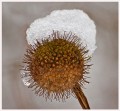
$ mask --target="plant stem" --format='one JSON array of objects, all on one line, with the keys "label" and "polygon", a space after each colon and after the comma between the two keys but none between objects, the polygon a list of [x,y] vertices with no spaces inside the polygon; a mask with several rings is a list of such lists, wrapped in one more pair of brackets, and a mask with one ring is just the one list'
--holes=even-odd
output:
[{"label": "plant stem", "polygon": [[80,84],[76,84],[74,88],[73,89],[76,96],[79,102],[83,109],[90,109],[90,107],[86,97],[83,92],[80,86],[78,85]]}]

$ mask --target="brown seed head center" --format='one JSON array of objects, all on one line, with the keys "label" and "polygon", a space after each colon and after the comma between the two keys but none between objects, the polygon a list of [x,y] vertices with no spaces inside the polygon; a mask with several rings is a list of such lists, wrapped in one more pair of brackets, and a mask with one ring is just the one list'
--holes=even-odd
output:
[{"label": "brown seed head center", "polygon": [[43,42],[43,44],[38,46],[36,49],[34,55],[33,53],[33,58],[31,63],[29,67],[30,67],[31,73],[34,80],[35,81],[44,89],[48,90],[48,92],[62,92],[69,89],[72,89],[75,84],[83,77],[84,58],[83,58],[80,50],[78,46],[73,42],[68,41],[64,39],[58,38],[56,39],[51,40],[53,41],[47,41]]}]

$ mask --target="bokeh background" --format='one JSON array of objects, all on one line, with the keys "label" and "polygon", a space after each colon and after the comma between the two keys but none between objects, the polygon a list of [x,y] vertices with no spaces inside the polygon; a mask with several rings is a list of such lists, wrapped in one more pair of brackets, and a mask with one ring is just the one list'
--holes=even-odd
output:
[{"label": "bokeh background", "polygon": [[26,34],[26,30],[29,26],[31,22],[38,18],[44,17],[54,10],[65,9],[80,9],[86,12],[95,22],[97,30],[96,41],[97,48],[93,56],[92,61],[93,65],[89,75],[91,78],[87,80],[91,83],[86,85],[84,91],[88,99],[91,109],[118,109],[118,3],[116,2],[107,3],[97,2],[86,3],[80,2],[73,2],[69,3],[63,2],[59,3],[59,2],[54,3],[50,2],[44,3],[41,2],[37,3],[27,3],[23,2],[19,3],[11,2],[12,3],[3,2],[2,5],[2,108],[5,109],[77,109],[81,108],[79,104],[78,100],[71,96],[65,103],[54,101],[52,102],[48,101],[46,102],[44,98],[36,96],[32,90],[23,85],[20,76],[20,66],[25,52],[27,47]]}]

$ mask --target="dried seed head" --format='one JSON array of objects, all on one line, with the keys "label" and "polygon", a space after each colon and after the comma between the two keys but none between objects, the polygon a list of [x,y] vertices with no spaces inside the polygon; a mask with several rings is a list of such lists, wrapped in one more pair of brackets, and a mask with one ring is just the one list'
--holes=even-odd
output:
[{"label": "dried seed head", "polygon": [[23,70],[24,70],[24,74],[23,79],[27,77],[28,78],[29,78],[30,85],[28,87],[32,88],[33,86],[36,94],[45,96],[46,99],[53,99],[60,100],[60,99],[64,100],[69,97],[70,94],[73,93],[73,87],[74,87],[76,83],[78,83],[82,86],[84,82],[86,82],[84,74],[87,73],[90,65],[87,65],[87,61],[91,58],[87,56],[88,50],[86,50],[86,47],[83,47],[82,44],[76,35],[74,35],[70,32],[68,33],[64,32],[64,35],[59,35],[61,34],[57,31],[53,31],[52,35],[51,35],[46,39],[41,42],[37,41],[35,45],[36,46],[28,46],[31,47],[27,50],[27,54],[25,56],[24,63],[26,63],[26,65]]}]

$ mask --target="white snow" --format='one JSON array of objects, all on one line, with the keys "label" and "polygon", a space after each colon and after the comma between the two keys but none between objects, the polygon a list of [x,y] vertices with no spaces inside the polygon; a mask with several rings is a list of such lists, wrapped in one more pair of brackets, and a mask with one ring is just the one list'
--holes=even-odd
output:
[{"label": "white snow", "polygon": [[81,10],[73,9],[75,10],[56,10],[52,12],[51,13],[51,14],[43,18],[40,18],[34,21],[30,26],[30,28],[28,28],[26,34],[27,32],[27,37],[28,44],[34,45],[36,39],[41,40],[43,38],[48,37],[48,35],[52,34],[53,30],[58,31],[59,31],[62,35],[64,31],[65,31],[69,33],[71,31],[72,33],[77,35],[81,40],[83,44],[83,45],[87,45],[87,49],[89,50],[89,55],[91,56],[95,50],[96,48],[96,27],[93,20],[91,20],[87,14]]},{"label": "white snow", "polygon": [[[28,71],[21,70],[20,72],[21,74],[22,80],[25,86],[29,86],[34,80],[31,79],[31,76],[25,76],[26,73],[31,73]],[[27,67],[27,64],[24,64],[24,69],[28,68]],[[32,81],[29,81],[30,80]]]}]

